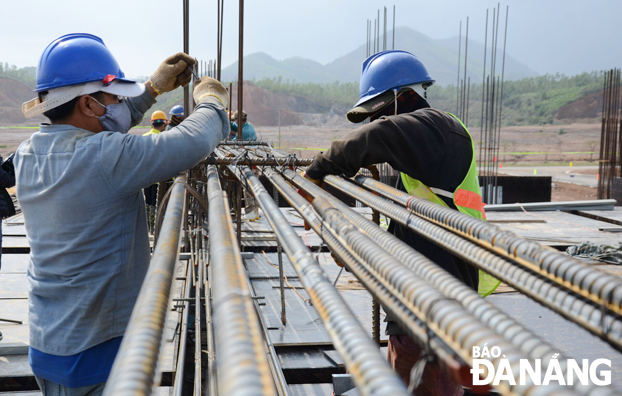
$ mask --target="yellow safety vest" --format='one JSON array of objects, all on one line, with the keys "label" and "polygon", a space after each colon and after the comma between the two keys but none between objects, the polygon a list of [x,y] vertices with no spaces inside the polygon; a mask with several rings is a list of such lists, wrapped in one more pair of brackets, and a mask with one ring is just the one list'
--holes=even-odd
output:
[{"label": "yellow safety vest", "polygon": [[153,135],[155,134],[159,134],[162,133],[158,130],[154,128],[151,129],[151,130],[143,134],[143,136]]},{"label": "yellow safety vest", "polygon": [[[401,179],[408,194],[415,196],[446,207],[449,207],[438,195],[452,199],[455,205],[460,212],[483,221],[486,219],[479,183],[476,164],[474,147],[472,138],[466,126],[455,115],[448,113],[456,119],[460,123],[471,139],[473,156],[471,162],[470,168],[463,180],[453,193],[441,189],[428,187],[420,181],[409,176],[401,172]],[[483,297],[490,295],[499,285],[501,281],[486,273],[480,270],[479,273],[479,280],[478,293]]]}]

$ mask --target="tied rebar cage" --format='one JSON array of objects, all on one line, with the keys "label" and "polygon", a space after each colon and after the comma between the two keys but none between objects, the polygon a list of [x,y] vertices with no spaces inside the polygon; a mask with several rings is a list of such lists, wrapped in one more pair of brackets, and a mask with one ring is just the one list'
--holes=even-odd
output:
[{"label": "tied rebar cage", "polygon": [[[397,222],[469,264],[500,279],[519,292],[603,339],[618,351],[622,351],[622,281],[574,259],[486,223],[457,212],[411,196],[383,183],[377,169],[371,168],[372,179],[361,174],[352,179],[326,175],[322,184],[373,209],[372,220],[295,171],[297,163],[268,144],[257,143],[218,145],[213,155],[188,172],[186,179],[179,179],[162,202],[170,200],[161,222],[151,267],[159,284],[148,274],[105,394],[150,394],[157,381],[157,347],[162,341],[161,328],[152,325],[162,319],[170,287],[160,283],[163,269],[169,280],[179,250],[186,252],[184,308],[181,330],[180,352],[190,356],[195,366],[184,368],[195,394],[223,395],[242,394],[287,396],[292,395],[258,300],[266,297],[257,295],[241,250],[240,196],[252,194],[277,242],[279,282],[280,298],[272,302],[271,310],[279,311],[282,327],[290,326],[285,290],[303,289],[305,304],[316,310],[320,322],[361,395],[409,395],[409,390],[385,360],[369,334],[379,330],[363,328],[332,280],[328,279],[313,252],[279,206],[281,196],[313,231],[398,326],[448,370],[467,373],[473,366],[472,349],[497,344],[511,361],[560,359],[560,369],[565,378],[573,377],[573,386],[536,385],[537,381],[518,387],[503,382],[493,386],[499,394],[513,396],[534,394],[603,396],[614,395],[616,390],[591,384],[584,385],[555,348],[433,262],[379,226],[378,213]],[[303,287],[283,287],[284,264],[291,265]],[[184,366],[178,363],[173,394],[183,395]],[[224,192],[237,190],[235,198]]]}]

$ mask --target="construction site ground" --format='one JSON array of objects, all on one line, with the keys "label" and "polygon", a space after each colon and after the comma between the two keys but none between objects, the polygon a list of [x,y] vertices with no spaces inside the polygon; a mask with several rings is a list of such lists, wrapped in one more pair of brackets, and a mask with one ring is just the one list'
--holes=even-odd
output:
[{"label": "construction site ground", "polygon": [[[286,325],[281,322],[281,297],[279,287],[275,236],[263,215],[260,220],[242,225],[242,244],[245,251],[244,262],[254,295],[262,296],[260,304],[261,312],[293,395],[330,394],[333,386],[325,380],[333,373],[343,372],[344,362],[334,349],[318,314],[309,302],[309,298],[287,257],[283,255],[287,284],[285,289]],[[22,216],[18,215],[7,220],[4,226],[3,261],[0,279],[0,317],[22,321],[21,324],[0,322],[0,330],[5,336],[0,345],[0,394],[14,394],[13,390],[35,387],[27,356],[28,344],[28,285],[26,277],[29,247]],[[622,385],[622,356],[600,339],[515,291],[503,283],[500,288],[488,299],[567,356],[579,356],[591,360],[602,358],[612,359],[612,384]],[[586,241],[612,244],[619,240],[619,234],[599,231],[599,227],[611,227],[612,223],[592,219],[575,214],[556,211],[531,213],[517,212],[490,212],[488,220],[527,238],[561,250],[570,245]],[[280,208],[305,243],[311,248],[328,278],[336,281],[336,286],[365,329],[371,330],[371,295],[360,284],[354,276],[336,266],[319,236],[312,231],[305,231],[301,217],[292,208]],[[177,363],[179,334],[182,323],[183,311],[174,299],[184,298],[184,262],[178,261],[176,268],[176,277],[170,297],[160,366],[162,370],[161,386],[157,390],[157,395],[171,395],[172,374]],[[622,207],[612,211],[588,212],[622,225]],[[588,260],[587,262],[617,276],[622,276],[622,267]],[[367,217],[371,219],[371,209],[359,208]],[[387,342],[382,322],[382,343]],[[40,392],[32,391],[30,395],[40,395]]]}]

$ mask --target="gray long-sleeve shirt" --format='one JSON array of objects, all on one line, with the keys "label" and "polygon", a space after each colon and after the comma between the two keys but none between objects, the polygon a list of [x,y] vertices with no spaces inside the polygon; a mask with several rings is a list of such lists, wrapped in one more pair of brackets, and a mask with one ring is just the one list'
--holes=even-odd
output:
[{"label": "gray long-sleeve shirt", "polygon": [[[63,356],[73,355],[115,337],[123,335],[150,261],[150,254],[147,225],[142,189],[158,181],[168,179],[193,166],[208,155],[229,132],[229,123],[224,110],[215,98],[204,102],[184,122],[166,133],[147,137],[111,132],[94,133],[68,125],[41,125],[41,129],[20,145],[14,159],[17,178],[17,195],[24,213],[26,229],[31,248],[28,278],[30,285],[29,303],[30,345],[45,353]],[[126,100],[132,114],[133,125],[139,123],[143,115],[156,101],[146,92],[139,97]]]}]

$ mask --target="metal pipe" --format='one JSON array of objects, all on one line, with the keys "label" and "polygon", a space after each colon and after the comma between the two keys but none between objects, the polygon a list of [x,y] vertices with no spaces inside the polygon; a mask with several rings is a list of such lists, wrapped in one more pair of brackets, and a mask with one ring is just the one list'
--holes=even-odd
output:
[{"label": "metal pipe", "polygon": [[235,242],[235,236],[225,193],[221,189],[217,171],[214,166],[208,166],[209,228],[210,265],[212,269],[213,315],[215,342],[217,346],[216,360],[219,395],[276,395],[275,389],[263,344],[258,318],[247,282],[239,248]]},{"label": "metal pipe", "polygon": [[[362,394],[367,395],[407,395],[406,388],[397,375],[390,368],[374,343],[368,338],[367,334],[338,292],[326,276],[306,245],[302,241],[259,180],[248,167],[238,169],[236,174],[241,180],[245,180],[253,192],[268,221],[299,276],[326,328],[335,348],[344,359],[349,371]],[[308,205],[278,174],[271,170],[266,170],[266,175],[280,193],[291,203],[301,205],[301,200]]]},{"label": "metal pipe", "polygon": [[[353,184],[335,176],[327,176],[323,182],[332,186],[390,217],[453,254],[501,280],[517,290],[578,324],[607,341],[618,350],[622,350],[622,322],[618,315],[612,315],[605,309],[605,317],[601,315],[602,304],[595,304],[585,299],[582,295],[557,284],[554,278],[546,278],[542,272],[531,271],[531,267],[521,265],[524,261],[520,262],[496,255],[502,252],[495,249],[494,254],[477,245],[474,240],[462,238],[467,237],[466,233],[455,231],[458,235],[439,226],[436,221],[429,221],[404,208],[385,200]],[[491,225],[468,217],[472,231],[483,237],[488,236],[498,242],[508,239],[506,233],[501,231],[495,234],[489,234],[486,227]],[[592,284],[598,287],[604,295],[614,297],[618,294],[610,284],[592,276]],[[523,256],[526,251],[524,244],[515,241],[507,249]],[[425,201],[434,206],[428,209],[436,216],[447,210],[457,215],[462,215],[455,211]],[[549,264],[551,255],[558,254],[551,249],[544,249],[543,258]],[[557,260],[551,264],[557,268],[561,262],[570,259],[566,256],[560,255],[563,260]],[[459,222],[454,216],[450,216],[451,225]],[[561,264],[562,270],[567,267]],[[379,190],[374,190],[381,194]]]},{"label": "metal pipe", "polygon": [[178,177],[174,183],[162,226],[149,268],[142,285],[135,305],[104,391],[104,395],[124,395],[151,394],[153,387],[163,334],[165,320],[175,265],[179,248],[179,240],[185,192],[184,186],[176,181],[185,182],[184,177]]},{"label": "metal pipe", "polygon": [[[541,359],[545,367],[556,352],[554,348],[517,322],[505,314],[495,306],[479,296],[477,292],[460,281],[436,264],[393,235],[383,230],[377,225],[370,221],[324,190],[293,172],[288,170],[285,177],[312,197],[321,197],[326,199],[342,213],[352,224],[369,237],[389,254],[402,263],[425,281],[439,290],[447,297],[456,300],[470,313],[497,333],[502,335],[519,350],[528,355],[530,359]],[[591,386],[577,386],[577,392],[588,395],[593,391],[613,392],[609,389],[603,389],[592,384]],[[557,356],[565,379],[567,377],[566,356]],[[580,384],[575,375],[573,383]]]}]

